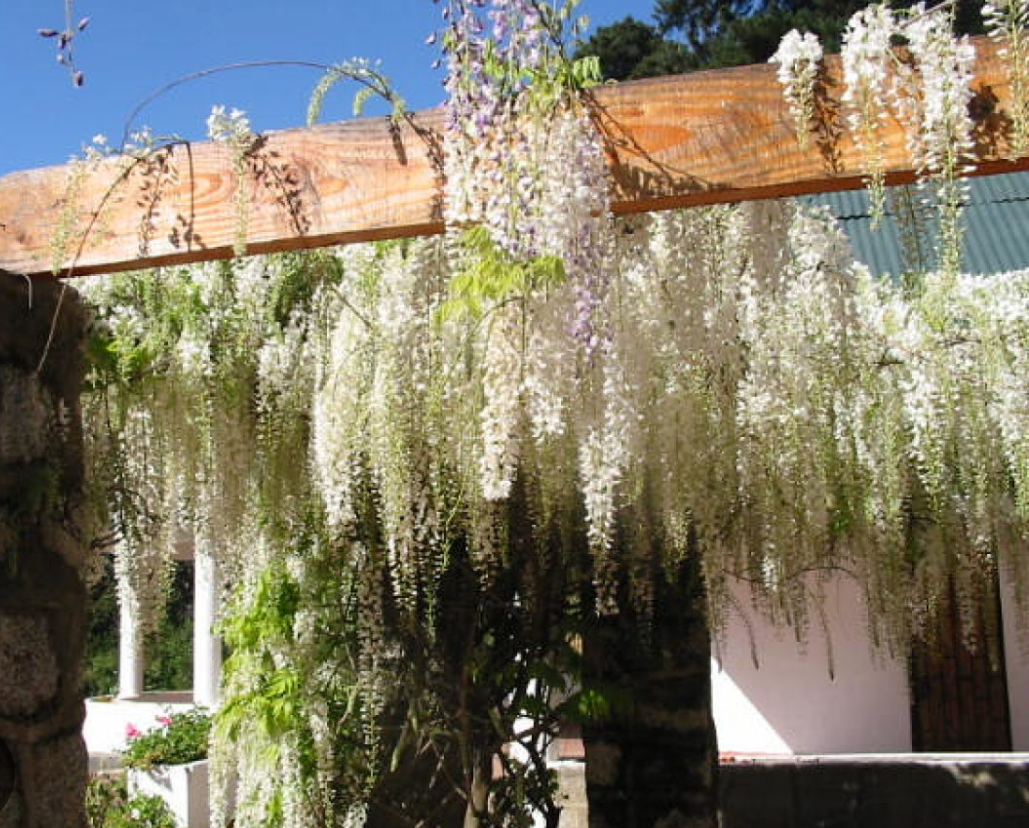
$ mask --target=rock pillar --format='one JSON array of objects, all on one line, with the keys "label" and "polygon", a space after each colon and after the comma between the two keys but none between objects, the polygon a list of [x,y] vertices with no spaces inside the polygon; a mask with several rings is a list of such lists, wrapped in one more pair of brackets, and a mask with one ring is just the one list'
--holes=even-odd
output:
[{"label": "rock pillar", "polygon": [[14,763],[13,793],[0,804],[0,828],[79,828],[85,826],[84,793],[87,780],[87,754],[81,731],[84,714],[80,677],[86,631],[87,593],[83,575],[85,562],[82,430],[79,404],[84,316],[75,291],[52,282],[29,282],[0,272],[0,737]]},{"label": "rock pillar", "polygon": [[[626,599],[619,615],[593,619],[584,630],[584,671],[590,684],[606,687],[611,699],[609,715],[583,725],[589,828],[717,828],[717,748],[711,703],[710,647],[705,594],[698,558],[692,554],[679,566],[673,578],[656,576],[653,617],[649,625],[640,624]],[[655,561],[653,572],[662,572],[661,564]]]}]

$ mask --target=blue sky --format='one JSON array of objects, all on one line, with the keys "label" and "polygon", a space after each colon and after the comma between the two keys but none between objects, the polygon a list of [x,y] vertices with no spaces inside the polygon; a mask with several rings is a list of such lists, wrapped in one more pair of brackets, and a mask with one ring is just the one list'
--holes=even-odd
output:
[{"label": "blue sky", "polygon": [[[75,60],[86,75],[85,87],[73,89],[68,73],[55,62],[55,42],[38,36],[37,28],[63,28],[64,0],[0,0],[0,175],[15,170],[61,163],[99,132],[116,141],[133,107],[161,85],[189,72],[231,62],[268,59],[299,59],[330,63],[357,56],[382,61],[382,68],[413,109],[435,106],[442,98],[441,73],[429,67],[437,54],[423,40],[438,25],[440,7],[429,0],[97,0],[76,0],[76,17],[89,16],[92,24],[75,42]],[[145,110],[139,118],[160,134],[174,133],[192,139],[202,138],[211,105],[218,103],[246,110],[256,130],[278,129],[303,124],[309,92],[318,78],[314,71],[285,68],[247,70],[200,80],[170,92]],[[630,14],[650,20],[653,0],[583,0],[580,10],[599,26]],[[328,97],[323,118],[331,121],[350,117],[353,88],[339,88]]]}]

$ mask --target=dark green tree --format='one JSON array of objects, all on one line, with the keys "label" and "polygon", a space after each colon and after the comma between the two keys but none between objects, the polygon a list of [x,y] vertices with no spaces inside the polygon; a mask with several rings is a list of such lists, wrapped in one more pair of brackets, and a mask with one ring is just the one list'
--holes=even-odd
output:
[{"label": "dark green tree", "polygon": [[691,67],[689,51],[683,44],[662,36],[656,27],[628,16],[621,21],[598,29],[586,44],[579,49],[579,56],[595,56],[600,58],[603,73],[607,78],[621,80],[648,77],[685,72]]},{"label": "dark green tree", "polygon": [[[598,29],[579,51],[580,55],[593,55],[599,57],[605,77],[615,80],[631,79],[696,70],[765,62],[775,52],[782,37],[791,29],[814,32],[820,37],[828,52],[839,51],[842,34],[851,15],[868,4],[862,0],[670,0],[656,0],[651,24],[628,17],[621,21]],[[979,0],[960,0],[956,8],[956,29],[964,34],[982,32]],[[897,0],[892,7],[899,9],[914,5],[910,0]]]}]

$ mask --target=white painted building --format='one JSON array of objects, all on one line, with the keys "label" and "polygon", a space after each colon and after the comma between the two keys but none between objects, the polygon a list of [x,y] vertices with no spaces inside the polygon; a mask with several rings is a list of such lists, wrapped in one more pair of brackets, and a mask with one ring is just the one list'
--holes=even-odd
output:
[{"label": "white painted building", "polygon": [[[906,663],[875,651],[868,637],[864,602],[859,588],[849,579],[840,577],[827,590],[826,611],[833,652],[834,676],[830,676],[825,632],[813,624],[804,647],[799,646],[792,631],[773,628],[754,614],[747,625],[740,616],[730,620],[726,644],[714,652],[712,660],[713,707],[721,753],[731,755],[893,753],[912,751],[912,699]],[[1001,604],[1011,746],[1012,751],[1029,751],[1029,649],[1015,627],[1013,586],[1001,572]],[[736,595],[742,608],[750,605],[745,586]],[[751,635],[760,665],[753,664]]]},{"label": "white painted building", "polygon": [[[865,606],[858,587],[842,578],[829,589],[826,604],[834,657],[835,678],[829,676],[825,634],[813,624],[805,648],[798,645],[791,630],[774,630],[755,613],[749,616],[760,665],[755,668],[751,654],[751,633],[741,617],[730,620],[726,646],[712,655],[713,707],[722,752],[752,754],[788,754],[905,752],[913,750],[913,701],[906,660],[892,660],[874,651],[866,631]],[[1021,172],[968,179],[963,269],[969,273],[1000,273],[1029,267],[1029,174]],[[872,229],[872,209],[865,189],[805,196],[804,202],[829,209],[849,238],[855,255],[875,274],[886,279],[905,270],[903,231],[888,210],[878,231]],[[1017,752],[1029,751],[1029,638],[1017,631],[1014,588],[1002,567],[999,580],[1010,748]],[[751,604],[745,586],[736,594],[742,607]]]},{"label": "white painted building", "polygon": [[[912,699],[906,663],[874,650],[868,636],[863,598],[857,584],[842,576],[826,588],[825,610],[833,648],[833,673],[831,677],[825,632],[815,623],[802,647],[791,630],[771,627],[754,610],[746,621],[738,615],[730,619],[725,643],[712,652],[713,711],[721,754],[752,756],[820,754],[901,753],[912,751]],[[132,619],[124,612],[121,618],[119,703],[88,701],[85,734],[90,753],[109,754],[124,745],[126,726],[130,723],[145,731],[162,709],[196,704],[210,708],[217,706],[221,667],[221,644],[213,629],[216,607],[217,573],[212,559],[200,555],[195,562],[194,686],[191,693],[144,693],[142,682],[144,659]],[[1013,586],[1001,572],[1001,603],[1011,745],[1013,751],[1029,751],[1029,648],[1015,626]],[[749,608],[748,587],[741,585],[736,595],[738,607]],[[180,559],[192,560],[191,546],[182,545]]]}]

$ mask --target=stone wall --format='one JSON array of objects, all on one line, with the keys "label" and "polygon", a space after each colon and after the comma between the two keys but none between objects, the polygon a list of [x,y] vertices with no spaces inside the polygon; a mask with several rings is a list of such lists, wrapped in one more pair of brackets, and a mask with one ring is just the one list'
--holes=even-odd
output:
[{"label": "stone wall", "polygon": [[[907,754],[852,756],[791,757],[722,765],[719,771],[720,827],[727,828],[1024,828],[1029,825],[1029,753],[1010,754]],[[563,807],[559,828],[587,828],[588,818],[583,764],[561,763],[557,768]]]},{"label": "stone wall", "polygon": [[[75,828],[85,825],[84,792],[87,776],[87,757],[81,731],[84,709],[79,682],[86,631],[86,611],[83,470],[82,436],[79,397],[82,375],[83,311],[74,290],[49,282],[29,282],[0,272],[0,738],[13,756],[15,769],[14,791],[5,805],[0,801],[0,828]],[[59,304],[52,341],[46,345]]]},{"label": "stone wall", "polygon": [[722,828],[948,828],[1025,828],[1029,823],[1029,758],[1024,754],[914,754],[907,755],[798,757],[723,766],[721,772]]}]

